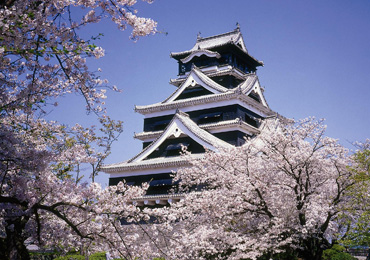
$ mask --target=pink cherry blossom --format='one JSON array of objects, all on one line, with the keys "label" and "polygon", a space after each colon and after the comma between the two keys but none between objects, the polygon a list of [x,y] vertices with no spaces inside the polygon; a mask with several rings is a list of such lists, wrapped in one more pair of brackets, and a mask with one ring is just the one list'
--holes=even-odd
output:
[{"label": "pink cherry blossom", "polygon": [[166,252],[175,259],[256,259],[262,255],[269,256],[283,252],[287,252],[306,260],[320,259],[323,251],[340,231],[340,220],[339,216],[348,200],[348,189],[354,185],[353,174],[348,167],[352,162],[349,151],[337,143],[337,140],[324,136],[325,127],[321,122],[310,118],[296,122],[273,118],[264,120],[261,132],[257,137],[247,140],[243,146],[220,150],[220,153],[207,152],[204,159],[190,161],[193,167],[181,169],[177,172],[176,179],[181,181],[180,192],[184,192],[184,199],[170,207],[152,211],[167,225],[173,226],[168,239],[169,246]]},{"label": "pink cherry blossom", "polygon": [[[129,187],[123,183],[115,187],[102,188],[93,181],[104,160],[110,152],[110,147],[122,131],[122,122],[115,122],[105,115],[104,104],[107,80],[103,80],[89,70],[87,61],[90,57],[101,58],[105,52],[94,40],[81,38],[78,34],[78,28],[110,18],[121,29],[132,28],[132,39],[156,33],[156,22],[148,18],[139,17],[134,7],[136,1],[124,0],[52,0],[48,1],[28,0],[9,0],[0,2],[0,220],[1,246],[0,259],[29,259],[25,244],[26,238],[42,248],[53,248],[61,250],[80,249],[83,253],[108,250],[118,256],[145,256],[147,252],[138,247],[138,240],[148,244],[148,249],[151,242],[141,225],[121,225],[121,219],[129,219],[134,222],[138,222],[149,217],[132,204],[131,199],[144,195],[145,187]],[[57,104],[57,98],[72,93],[80,94],[88,110],[98,116],[100,127],[67,126],[43,119],[52,104]],[[80,183],[80,167],[91,166],[91,184]],[[83,14],[80,20],[73,20],[75,10]]]}]

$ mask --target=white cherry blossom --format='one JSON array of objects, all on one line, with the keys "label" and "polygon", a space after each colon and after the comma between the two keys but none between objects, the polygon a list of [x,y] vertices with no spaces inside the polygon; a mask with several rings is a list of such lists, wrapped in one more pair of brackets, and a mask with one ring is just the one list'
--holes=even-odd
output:
[{"label": "white cherry blossom", "polygon": [[[103,189],[96,182],[89,185],[80,183],[79,168],[82,164],[91,165],[91,177],[93,181],[102,163],[110,151],[111,144],[122,131],[122,122],[115,122],[105,115],[104,107],[105,91],[108,81],[101,79],[88,69],[88,58],[100,58],[105,55],[102,47],[96,45],[99,41],[81,38],[77,29],[104,19],[110,19],[122,29],[132,28],[131,38],[135,38],[156,33],[156,22],[148,18],[139,17],[134,6],[137,1],[127,0],[8,0],[0,2],[0,235],[0,259],[29,259],[28,253],[25,247],[25,240],[30,239],[42,248],[55,248],[60,250],[81,249],[85,252],[109,250],[117,256],[145,256],[146,252],[137,247],[138,239],[146,243],[142,225],[121,225],[120,219],[129,219],[137,221],[149,218],[130,203],[131,199],[144,195],[145,187],[128,187],[124,184]],[[52,105],[57,103],[57,98],[71,93],[79,94],[86,103],[88,112],[92,112],[98,116],[101,127],[85,127],[78,125],[70,127],[43,119]],[[71,179],[72,171],[78,175]],[[91,35],[98,40],[100,35]]]},{"label": "white cherry blossom", "polygon": [[347,189],[353,185],[352,173],[348,168],[352,161],[348,150],[338,144],[336,140],[324,136],[325,126],[319,121],[311,118],[295,122],[275,119],[265,119],[259,136],[247,140],[243,146],[226,149],[220,149],[221,153],[207,152],[204,159],[191,161],[193,167],[181,169],[177,172],[176,179],[181,181],[180,192],[184,192],[184,199],[170,207],[154,211],[163,222],[173,226],[166,250],[173,259],[256,259],[261,256],[270,257],[282,252],[286,252],[306,260],[320,260],[324,249],[329,246],[329,242],[339,230],[338,217],[347,201]]}]

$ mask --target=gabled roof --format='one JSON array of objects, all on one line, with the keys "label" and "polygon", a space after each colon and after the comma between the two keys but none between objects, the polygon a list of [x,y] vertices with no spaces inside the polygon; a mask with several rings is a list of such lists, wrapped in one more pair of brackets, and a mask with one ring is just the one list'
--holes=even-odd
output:
[{"label": "gabled roof", "polygon": [[228,89],[222,86],[214,81],[208,77],[200,70],[195,66],[194,66],[190,73],[188,75],[184,82],[180,85],[178,89],[174,92],[165,100],[161,103],[168,103],[174,101],[186,88],[194,86],[197,84],[200,85],[211,92],[215,94],[224,93],[228,91]]},{"label": "gabled roof", "polygon": [[184,164],[183,160],[181,156],[173,157],[168,157],[149,159],[145,159],[158,148],[166,139],[174,137],[175,138],[185,135],[189,137],[207,149],[216,151],[220,148],[229,148],[233,146],[202,129],[194,122],[190,119],[189,115],[181,111],[177,111],[170,123],[159,137],[146,147],[138,154],[129,160],[121,163],[108,165],[101,168],[105,172],[117,171],[114,169],[120,168],[121,170],[128,169],[134,169],[155,167],[155,165],[159,165],[161,167],[167,166],[176,163]]},{"label": "gabled roof", "polygon": [[258,96],[260,98],[261,102],[264,106],[268,107],[268,105],[265,98],[263,94],[263,91],[260,85],[258,77],[255,75],[252,74],[248,77],[247,77],[245,81],[238,86],[239,89],[240,87],[241,92],[247,96],[249,96],[253,91],[253,94]]},{"label": "gabled roof", "polygon": [[185,113],[178,110],[169,124],[165,129],[162,135],[145,148],[137,155],[127,162],[135,162],[144,160],[148,156],[167,139],[172,136],[176,138],[182,135],[188,136],[206,148],[212,150],[217,150],[218,147],[230,147],[231,145],[207,132],[199,127],[195,122],[190,119],[189,115]]}]

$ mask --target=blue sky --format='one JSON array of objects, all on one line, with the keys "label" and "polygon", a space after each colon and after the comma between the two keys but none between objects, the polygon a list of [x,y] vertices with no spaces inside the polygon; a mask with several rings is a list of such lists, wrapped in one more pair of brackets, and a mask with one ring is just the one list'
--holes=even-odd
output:
[{"label": "blue sky", "polygon": [[[124,131],[118,142],[114,144],[112,155],[108,158],[107,163],[114,163],[129,159],[141,150],[141,141],[133,139],[134,132],[142,132],[143,116],[134,112],[134,105],[146,105],[162,101],[174,91],[175,87],[167,83],[177,76],[177,62],[169,57],[170,52],[189,50],[194,45],[198,31],[204,37],[231,31],[239,23],[249,53],[266,64],[257,71],[261,85],[265,87],[265,96],[271,109],[289,118],[301,119],[310,116],[326,119],[328,136],[339,139],[342,144],[352,149],[350,142],[364,140],[370,137],[370,0],[339,0],[313,1],[284,0],[280,1],[252,0],[206,1],[157,0],[152,4],[138,2],[138,15],[152,18],[158,22],[158,31],[166,32],[142,38],[136,44],[128,39],[130,31],[120,32],[113,23],[107,21],[87,28],[81,33],[95,35],[102,32],[105,36],[97,43],[106,49],[106,56],[99,60],[90,60],[91,68],[101,67],[103,77],[124,91],[120,94],[108,92],[107,106],[109,114],[114,118],[124,120]],[[83,109],[83,101],[73,97],[62,101],[63,114],[57,115],[60,121],[72,124],[78,122],[89,125],[94,118],[85,116]],[[108,183],[108,175],[101,173],[97,180],[103,184]]]}]

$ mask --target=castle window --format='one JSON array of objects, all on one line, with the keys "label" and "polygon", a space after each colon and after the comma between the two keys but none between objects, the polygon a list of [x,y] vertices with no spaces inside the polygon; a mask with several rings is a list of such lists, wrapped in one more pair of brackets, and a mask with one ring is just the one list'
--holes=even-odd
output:
[{"label": "castle window", "polygon": [[215,113],[210,113],[202,115],[199,117],[198,124],[202,124],[218,122],[222,120],[222,117],[223,113],[221,112],[217,112]]},{"label": "castle window", "polygon": [[157,180],[153,180],[149,182],[150,186],[158,186],[167,185],[171,185],[173,184],[173,180],[171,179],[161,179]]},{"label": "castle window", "polygon": [[157,131],[165,129],[169,122],[169,120],[164,120],[162,121],[158,121],[153,124],[152,129],[153,131]]}]

